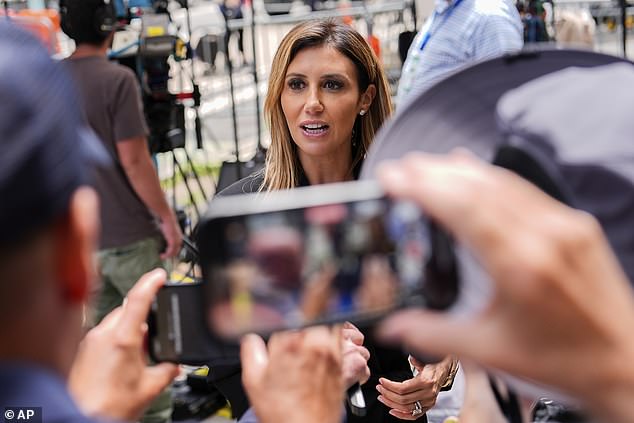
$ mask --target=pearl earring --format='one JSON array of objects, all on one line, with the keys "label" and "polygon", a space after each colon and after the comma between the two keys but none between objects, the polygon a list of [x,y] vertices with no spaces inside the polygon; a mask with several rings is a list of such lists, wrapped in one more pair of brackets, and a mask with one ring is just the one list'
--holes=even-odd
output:
[{"label": "pearl earring", "polygon": [[365,110],[361,110],[359,113],[360,116],[364,116],[366,113],[366,111]]}]

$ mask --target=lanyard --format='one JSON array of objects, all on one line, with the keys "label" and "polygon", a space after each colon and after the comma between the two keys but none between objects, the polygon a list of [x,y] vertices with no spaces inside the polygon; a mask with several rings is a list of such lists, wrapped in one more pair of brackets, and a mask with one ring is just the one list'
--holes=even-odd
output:
[{"label": "lanyard", "polygon": [[[438,11],[434,11],[434,13],[431,18],[431,22],[429,24],[429,29],[425,34],[418,50],[422,51],[425,47],[429,41],[432,35],[431,29],[435,20],[438,15]],[[454,10],[463,0],[455,0],[449,8],[443,15],[443,19],[437,27],[436,30],[438,30],[445,22]]]}]

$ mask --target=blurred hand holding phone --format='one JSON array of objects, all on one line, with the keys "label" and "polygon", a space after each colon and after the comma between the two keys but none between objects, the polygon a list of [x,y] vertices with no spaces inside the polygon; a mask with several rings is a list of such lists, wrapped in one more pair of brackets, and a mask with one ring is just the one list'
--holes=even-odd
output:
[{"label": "blurred hand holding phone", "polygon": [[169,285],[160,292],[153,311],[151,348],[156,359],[183,362],[200,362],[213,342],[236,346],[241,335],[254,332],[266,337],[274,332],[319,324],[329,324],[349,321],[361,328],[367,327],[393,310],[408,306],[446,308],[456,299],[458,288],[457,268],[450,238],[422,216],[420,208],[410,203],[390,201],[376,183],[367,181],[325,185],[281,191],[218,198],[211,203],[209,212],[199,226],[197,239],[204,282],[194,287],[190,286],[187,301],[184,296],[186,288]]}]

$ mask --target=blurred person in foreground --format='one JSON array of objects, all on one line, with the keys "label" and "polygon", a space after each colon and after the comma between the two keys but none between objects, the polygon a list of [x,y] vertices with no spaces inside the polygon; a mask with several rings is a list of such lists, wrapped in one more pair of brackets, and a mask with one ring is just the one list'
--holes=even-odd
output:
[{"label": "blurred person in foreground", "polygon": [[143,348],[147,314],[152,300],[165,278],[165,273],[160,270],[145,275],[128,294],[126,304],[114,311],[84,337],[83,311],[94,281],[93,255],[98,233],[98,200],[95,191],[87,185],[93,165],[107,166],[108,158],[91,130],[83,126],[73,84],[62,66],[53,62],[39,42],[12,24],[2,23],[0,27],[0,95],[3,99],[0,116],[0,231],[0,398],[0,406],[9,422],[7,407],[40,407],[40,420],[50,423],[137,421],[147,406],[177,374],[177,367],[169,363],[147,368]]},{"label": "blurred person in foreground", "polygon": [[[377,132],[392,112],[391,100],[388,83],[382,67],[365,39],[352,27],[333,20],[314,20],[297,25],[284,37],[274,56],[264,111],[271,135],[271,142],[264,169],[234,183],[218,195],[224,195],[292,189],[297,187],[354,180],[358,178],[361,166]],[[370,381],[363,388],[368,410],[364,418],[348,414],[348,422],[385,422],[405,419],[426,421],[425,412],[434,405],[440,389],[450,389],[458,362],[450,356],[435,364],[414,363],[419,372],[414,377],[407,355],[399,348],[393,349],[365,343],[370,352],[369,366],[371,373]],[[213,381],[228,398],[238,418],[248,405],[240,383],[240,366],[216,366],[212,376]]]},{"label": "blurred person in foreground", "polygon": [[[416,201],[429,216],[447,229],[462,243],[474,252],[494,283],[494,295],[487,307],[469,319],[419,309],[400,312],[384,321],[378,333],[384,341],[407,345],[411,350],[434,354],[452,354],[553,388],[580,401],[600,421],[614,423],[634,422],[634,409],[631,405],[634,387],[634,340],[630,332],[634,324],[634,299],[627,279],[596,220],[588,214],[561,204],[515,174],[482,162],[468,154],[456,153],[446,156],[410,154],[400,161],[383,165],[379,170],[379,180],[391,196]],[[339,415],[325,413],[337,404],[331,396],[303,395],[311,383],[316,389],[323,382],[337,384],[336,371],[324,376],[287,357],[292,353],[313,357],[312,366],[318,369],[338,360],[341,352],[329,346],[336,341],[336,335],[329,335],[321,328],[320,341],[295,338],[269,345],[268,351],[256,336],[245,337],[242,345],[243,379],[253,406],[262,423],[284,421],[339,422]],[[463,420],[471,422],[495,421],[500,415],[489,408],[479,409],[471,404]],[[487,386],[481,380],[474,385]],[[272,398],[285,400],[279,404]],[[322,375],[323,381],[314,380]]]}]

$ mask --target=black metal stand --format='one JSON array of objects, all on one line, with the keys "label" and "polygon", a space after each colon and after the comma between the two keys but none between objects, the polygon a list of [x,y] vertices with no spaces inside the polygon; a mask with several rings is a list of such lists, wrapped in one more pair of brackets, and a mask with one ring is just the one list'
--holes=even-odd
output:
[{"label": "black metal stand", "polygon": [[627,59],[627,29],[626,25],[627,17],[627,0],[619,0],[619,3],[621,11],[621,17],[622,39],[622,43],[623,57]]},{"label": "black metal stand", "polygon": [[257,64],[256,34],[255,12],[253,2],[251,2],[251,31],[253,59],[252,63],[253,69],[253,75],[255,87],[255,98],[256,114],[257,136],[258,150],[261,151],[263,150],[261,139],[261,115],[260,109],[259,82]]},{"label": "black metal stand", "polygon": [[[183,180],[183,182],[197,219],[197,221],[200,220],[200,212],[196,203],[194,195],[188,180],[188,176],[178,160],[176,156],[176,151],[172,151],[173,163],[173,195],[176,196],[176,191],[177,175],[180,174]],[[198,182],[199,187],[204,194],[197,174],[195,174],[195,178]],[[193,170],[193,164],[190,159],[188,155],[188,163]],[[176,199],[174,198],[175,210],[176,208]]]},{"label": "black metal stand", "polygon": [[225,14],[225,44],[224,42],[225,48],[226,66],[229,74],[230,92],[230,97],[232,116],[234,143],[235,149],[238,180],[243,177],[240,164],[239,143],[237,125],[237,116],[235,102],[235,93],[233,75],[233,66],[229,51],[229,41],[230,37],[229,20]]}]

